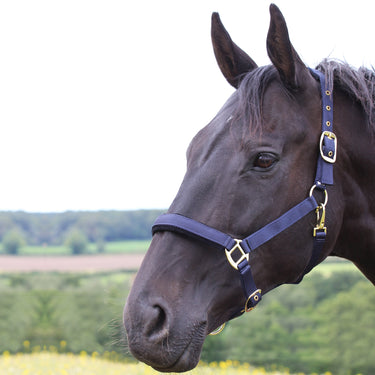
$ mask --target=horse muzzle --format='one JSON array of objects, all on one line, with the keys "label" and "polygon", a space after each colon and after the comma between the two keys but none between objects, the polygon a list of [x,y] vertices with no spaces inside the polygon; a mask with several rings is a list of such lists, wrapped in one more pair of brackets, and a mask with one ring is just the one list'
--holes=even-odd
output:
[{"label": "horse muzzle", "polygon": [[158,297],[147,301],[134,298],[130,295],[124,309],[124,323],[127,334],[129,348],[132,355],[139,360],[149,365],[158,371],[165,372],[183,372],[193,369],[198,364],[204,340],[207,333],[207,323],[204,321],[194,321],[190,323],[186,322],[186,317],[181,316],[171,309],[165,301]]}]

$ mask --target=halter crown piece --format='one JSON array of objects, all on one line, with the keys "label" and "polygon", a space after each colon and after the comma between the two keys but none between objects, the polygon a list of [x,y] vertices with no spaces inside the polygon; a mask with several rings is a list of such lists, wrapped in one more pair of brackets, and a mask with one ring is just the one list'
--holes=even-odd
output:
[{"label": "halter crown piece", "polygon": [[[186,235],[192,238],[208,242],[215,246],[225,250],[228,261],[232,267],[238,270],[246,300],[245,306],[236,316],[244,312],[251,311],[262,299],[261,290],[257,288],[253,278],[249,261],[250,252],[267,242],[280,233],[294,224],[309,213],[315,210],[317,215],[317,224],[313,230],[313,250],[309,261],[297,283],[318,263],[325,240],[327,231],[325,224],[325,212],[328,196],[326,185],[333,185],[333,165],[336,161],[337,147],[337,136],[332,132],[333,124],[333,101],[332,92],[327,88],[324,74],[317,70],[309,69],[314,78],[320,81],[322,104],[322,131],[319,144],[319,153],[315,181],[307,198],[276,219],[242,240],[233,238],[226,234],[202,223],[176,213],[164,214],[157,218],[152,228],[152,234],[161,231],[170,231]],[[313,194],[316,189],[324,194],[324,202],[318,204]]]}]

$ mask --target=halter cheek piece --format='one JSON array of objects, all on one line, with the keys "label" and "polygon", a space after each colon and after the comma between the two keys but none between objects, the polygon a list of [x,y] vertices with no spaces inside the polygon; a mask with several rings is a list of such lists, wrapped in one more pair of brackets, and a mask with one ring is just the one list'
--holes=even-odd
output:
[{"label": "halter cheek piece", "polygon": [[[163,214],[157,218],[152,228],[153,235],[159,231],[171,231],[204,241],[225,250],[228,261],[232,267],[239,271],[242,286],[246,299],[246,303],[240,313],[251,311],[261,299],[261,290],[257,288],[253,278],[249,261],[250,252],[262,245],[283,231],[291,226],[311,212],[315,210],[317,217],[317,224],[313,231],[313,250],[309,261],[297,283],[318,263],[325,240],[327,231],[325,225],[325,212],[328,196],[326,185],[333,185],[333,165],[336,161],[337,145],[336,135],[332,132],[333,122],[333,102],[332,93],[326,88],[325,75],[319,71],[310,69],[311,74],[320,82],[322,102],[322,132],[319,144],[319,153],[315,181],[307,198],[276,219],[242,240],[236,239],[222,232],[187,217],[177,214]],[[313,194],[316,189],[324,194],[324,202],[318,204]]]}]

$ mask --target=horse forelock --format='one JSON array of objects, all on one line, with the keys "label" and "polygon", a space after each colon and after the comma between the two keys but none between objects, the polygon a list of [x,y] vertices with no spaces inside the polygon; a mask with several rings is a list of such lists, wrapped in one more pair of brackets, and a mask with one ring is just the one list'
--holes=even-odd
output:
[{"label": "horse forelock", "polygon": [[232,123],[240,123],[244,125],[245,132],[256,133],[262,129],[263,107],[263,100],[265,92],[270,83],[277,78],[277,71],[272,64],[267,66],[260,67],[248,73],[244,76],[236,94],[236,104],[233,110],[232,117]]},{"label": "horse forelock", "polygon": [[244,143],[249,137],[256,136],[261,136],[264,122],[264,107],[263,105],[265,93],[271,82],[278,81],[280,84],[280,89],[286,96],[291,97],[291,95],[287,88],[282,85],[276,68],[272,65],[269,65],[257,68],[245,74],[241,81],[240,85],[236,91],[229,99],[222,109],[215,118],[220,122],[224,121],[227,127],[229,125],[232,134],[234,133],[239,134]]}]

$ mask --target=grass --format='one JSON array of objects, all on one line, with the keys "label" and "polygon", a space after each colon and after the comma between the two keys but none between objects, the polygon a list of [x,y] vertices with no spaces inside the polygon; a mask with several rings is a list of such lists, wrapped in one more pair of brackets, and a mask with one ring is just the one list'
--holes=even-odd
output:
[{"label": "grass", "polygon": [[151,240],[128,240],[130,241],[112,242],[108,242],[106,245],[106,253],[135,253],[142,254],[146,252],[150,244]]},{"label": "grass", "polygon": [[[112,361],[110,352],[101,357],[95,352],[90,356],[85,352],[81,352],[80,356],[69,354],[60,354],[43,350],[44,351],[28,354],[23,354],[11,355],[6,351],[0,358],[0,373],[6,375],[10,374],[15,375],[109,375],[156,375],[160,373],[143,364],[137,363],[125,363]],[[263,368],[255,368],[246,363],[242,364],[230,361],[223,362],[215,362],[208,364],[200,364],[196,369],[185,373],[188,375],[290,375],[289,370],[268,372]],[[329,371],[323,375],[332,375]],[[305,375],[301,373],[297,375]]]},{"label": "grass", "polygon": [[[109,242],[105,244],[104,254],[118,254],[122,253],[127,254],[144,254],[147,250],[150,244],[151,240],[128,240],[130,241],[125,241]],[[71,255],[71,251],[67,246],[62,245],[60,246],[25,246],[20,249],[19,255],[35,256],[54,255]],[[92,254],[98,253],[97,249],[97,245],[94,243],[90,243],[87,249],[87,253]]]}]

